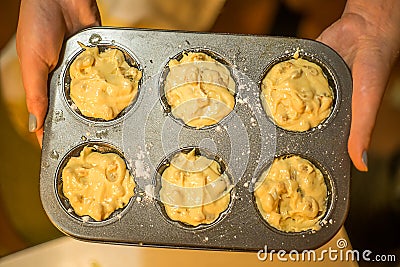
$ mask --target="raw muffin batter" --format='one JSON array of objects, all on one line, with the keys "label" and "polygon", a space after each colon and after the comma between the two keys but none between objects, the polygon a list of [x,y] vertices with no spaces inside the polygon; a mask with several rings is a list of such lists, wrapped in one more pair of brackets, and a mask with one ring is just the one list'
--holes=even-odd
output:
[{"label": "raw muffin batter", "polygon": [[177,118],[181,119],[186,124],[196,128],[200,128],[218,123],[222,119],[232,111],[235,103],[234,95],[235,89],[235,83],[228,69],[210,56],[204,53],[196,53],[190,52],[184,53],[181,60],[172,59],[168,64],[170,70],[166,78],[165,87],[165,92],[168,103],[172,109],[172,114]]},{"label": "raw muffin batter", "polygon": [[167,215],[173,220],[196,226],[200,224],[209,224],[215,221],[222,212],[226,210],[230,202],[230,192],[231,187],[229,179],[225,173],[221,174],[220,164],[203,156],[196,155],[194,149],[187,154],[181,152],[175,155],[172,159],[169,166],[162,172],[162,186],[160,192],[160,198],[164,205]]},{"label": "raw muffin batter", "polygon": [[295,131],[305,131],[318,125],[328,117],[331,111],[333,98],[333,94],[327,79],[318,65],[303,59],[295,58],[279,63],[272,67],[263,80],[261,84],[264,106],[268,114],[275,122],[278,125],[285,129]]},{"label": "raw muffin batter", "polygon": [[282,231],[289,232],[298,232],[311,229],[316,230],[320,229],[319,221],[326,212],[327,189],[322,172],[309,161],[298,156],[291,156],[276,158],[268,171],[263,174],[260,181],[256,186],[255,194],[257,206],[266,221],[272,226]]},{"label": "raw muffin batter", "polygon": [[106,120],[114,119],[125,108],[135,99],[138,91],[138,84],[142,76],[141,71],[128,65],[122,52],[117,49],[108,49],[101,53],[99,53],[98,47],[88,47],[82,46],[85,50],[73,62],[70,67],[70,74],[71,78],[70,89],[70,97],[82,114],[88,117],[98,118]]},{"label": "raw muffin batter", "polygon": [[79,157],[71,157],[62,172],[63,189],[63,193],[69,200],[76,214],[80,216],[88,215],[98,221],[108,218],[112,212],[123,207],[127,204],[134,193],[135,183],[133,178],[130,174],[123,159],[118,155],[114,153],[103,153],[95,152],[93,147],[86,147],[81,152]]}]

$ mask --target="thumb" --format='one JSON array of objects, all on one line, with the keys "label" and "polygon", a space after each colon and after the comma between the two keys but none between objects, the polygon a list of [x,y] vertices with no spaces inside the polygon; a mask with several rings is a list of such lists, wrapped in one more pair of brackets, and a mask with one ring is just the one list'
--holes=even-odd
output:
[{"label": "thumb", "polygon": [[[46,42],[40,43],[38,39],[36,39],[34,34],[28,34],[25,27],[20,27],[17,31],[17,35],[16,42],[22,77],[23,85],[25,90],[27,107],[29,114],[29,123],[28,128],[30,132],[36,132],[40,146],[42,142],[44,120],[47,112],[48,104],[48,76],[51,69],[55,64],[49,64],[46,62],[56,62],[58,55],[56,51],[58,50],[57,44],[55,44],[56,48],[50,45],[45,49],[38,45]],[[32,45],[25,45],[29,43]]]},{"label": "thumb", "polygon": [[[49,73],[52,69],[57,64],[59,51],[60,51],[65,31],[65,26],[62,17],[58,8],[57,3],[44,1],[21,1],[20,12],[16,36],[17,51],[19,59],[23,83],[26,95],[27,106],[29,113],[29,131],[36,132],[38,138],[39,144],[41,144],[43,132],[43,125],[48,106],[48,90],[47,86]],[[48,9],[48,15],[42,13]]]},{"label": "thumb", "polygon": [[[27,106],[29,114],[29,123],[28,127],[30,132],[36,132],[40,146],[42,142],[44,120],[47,112],[48,104],[47,86],[49,70],[48,66],[39,60],[37,60],[33,57],[26,58],[22,56],[20,61],[21,69],[23,76],[23,82],[26,94],[26,98]],[[35,66],[35,71],[30,70],[31,66]]]},{"label": "thumb", "polygon": [[362,53],[358,53],[354,59],[352,67],[353,83],[352,118],[350,134],[348,144],[348,151],[353,163],[358,170],[364,171],[368,171],[367,153],[369,146],[378,111],[387,83],[388,78],[390,71],[390,64],[383,60],[384,56],[380,55],[379,50],[374,53],[369,52],[367,56]]}]

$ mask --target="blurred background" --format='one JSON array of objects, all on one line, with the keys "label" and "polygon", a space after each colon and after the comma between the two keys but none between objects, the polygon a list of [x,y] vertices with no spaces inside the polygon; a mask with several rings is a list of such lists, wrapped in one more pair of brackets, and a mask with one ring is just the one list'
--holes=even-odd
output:
[{"label": "blurred background", "polygon": [[[0,156],[0,257],[56,238],[63,235],[51,223],[43,211],[39,197],[39,184],[40,150],[35,136],[27,131],[28,119],[18,60],[15,50],[15,33],[17,24],[19,4],[19,0],[1,0],[0,7],[0,120],[1,125],[0,140],[1,151]],[[104,25],[220,32],[292,36],[307,38],[315,38],[328,26],[340,17],[345,4],[345,0],[288,0],[284,1],[264,0],[189,0],[183,1],[175,0],[163,1],[159,0],[145,1],[136,0],[126,1],[98,0]],[[367,249],[377,252],[396,255],[400,259],[400,66],[399,62],[394,69],[381,107],[368,156],[369,173],[361,173],[352,169],[351,205],[350,210],[345,226],[354,249]]]}]

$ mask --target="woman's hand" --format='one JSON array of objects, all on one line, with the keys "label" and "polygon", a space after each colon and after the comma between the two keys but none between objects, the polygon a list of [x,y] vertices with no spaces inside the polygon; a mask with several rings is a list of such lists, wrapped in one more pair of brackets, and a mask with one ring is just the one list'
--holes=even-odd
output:
[{"label": "woman's hand", "polygon": [[342,56],[352,71],[353,83],[352,112],[352,118],[350,134],[348,142],[348,150],[353,163],[358,170],[367,171],[367,153],[378,110],[394,63],[399,54],[400,44],[400,0],[349,0],[341,18],[322,33],[317,39],[333,48]]},{"label": "woman's hand", "polygon": [[22,0],[21,2],[16,41],[26,96],[27,107],[29,112],[29,131],[36,133],[40,145],[42,144],[43,132],[43,125],[48,106],[48,75],[55,67],[58,61],[60,52],[64,39],[84,28],[91,26],[96,26],[100,25],[100,15],[95,0]]}]

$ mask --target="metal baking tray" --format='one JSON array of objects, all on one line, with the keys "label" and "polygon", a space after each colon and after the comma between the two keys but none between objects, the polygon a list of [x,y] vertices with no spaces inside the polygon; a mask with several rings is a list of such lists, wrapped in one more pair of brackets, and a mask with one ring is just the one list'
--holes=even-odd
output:
[{"label": "metal baking tray", "polygon": [[[95,27],[80,32],[65,41],[58,66],[51,75],[49,108],[44,127],[44,136],[41,162],[40,187],[41,199],[46,213],[57,228],[67,235],[83,240],[110,243],[148,246],[238,251],[258,251],[267,245],[269,249],[300,250],[317,248],[331,239],[344,223],[349,208],[350,168],[351,164],[347,151],[347,141],[350,127],[352,82],[349,69],[339,55],[327,46],[313,40],[278,37],[187,32],[101,27]],[[322,221],[320,230],[295,233],[285,233],[270,227],[258,212],[253,194],[254,183],[275,156],[297,154],[308,159],[321,169],[325,177],[329,191],[327,211]],[[168,219],[158,198],[159,182],[158,170],[175,152],[195,147],[222,160],[234,187],[231,192],[231,204],[215,223],[193,227],[186,226]],[[236,83],[235,106],[233,111],[216,125],[199,129],[188,127],[172,116],[163,94],[163,82],[168,71],[167,64],[170,59],[178,57],[184,51],[200,51],[209,54],[228,67]],[[334,101],[331,115],[319,126],[304,132],[291,132],[276,126],[263,109],[260,99],[260,84],[268,69],[278,62],[291,58],[297,50],[302,58],[316,63],[322,67],[334,92]],[[143,73],[136,100],[115,119],[110,121],[93,120],[82,116],[69,99],[69,66],[76,56],[83,51],[78,42],[88,46],[99,46],[101,50],[110,47],[121,49],[131,64],[137,66]],[[137,184],[134,195],[127,206],[115,212],[106,220],[99,222],[75,215],[61,189],[62,180],[61,172],[70,156],[77,156],[85,145],[95,146],[100,152],[114,151],[123,156]]]}]

